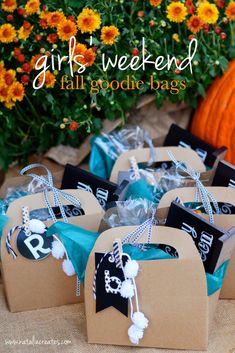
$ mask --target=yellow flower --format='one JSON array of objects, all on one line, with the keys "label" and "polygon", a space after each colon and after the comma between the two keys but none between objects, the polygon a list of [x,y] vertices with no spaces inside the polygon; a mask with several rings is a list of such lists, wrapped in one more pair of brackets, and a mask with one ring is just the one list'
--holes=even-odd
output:
[{"label": "yellow flower", "polygon": [[235,2],[231,1],[226,8],[225,13],[228,19],[231,20],[235,20]]},{"label": "yellow flower", "polygon": [[1,6],[4,11],[9,12],[15,12],[13,11],[17,8],[17,4],[16,0],[5,0],[2,2],[2,6]]},{"label": "yellow flower", "polygon": [[33,28],[33,26],[32,26],[29,28],[24,28],[22,25],[18,31],[18,38],[22,40],[27,40],[31,33]]},{"label": "yellow flower", "polygon": [[[46,87],[47,88],[53,88],[56,82],[56,80],[55,75],[48,70],[47,70],[45,75],[45,79],[44,84]],[[40,75],[39,80],[39,85],[41,85],[43,81],[44,78],[43,75]]]},{"label": "yellow flower", "polygon": [[73,21],[65,19],[60,23],[58,25],[57,29],[57,33],[59,37],[62,41],[67,41],[72,37],[70,36],[75,36],[77,32],[76,24]]},{"label": "yellow flower", "polygon": [[38,0],[28,0],[25,6],[26,13],[31,15],[37,12],[40,8],[40,1]]},{"label": "yellow flower", "polygon": [[55,11],[53,12],[48,12],[46,16],[47,22],[49,27],[56,27],[64,20],[66,20],[66,18],[64,14],[62,14],[64,13],[59,11]]},{"label": "yellow flower", "polygon": [[16,37],[16,31],[14,27],[10,24],[2,24],[4,25],[0,26],[0,42],[5,43],[9,43],[13,42]]},{"label": "yellow flower", "polygon": [[101,23],[101,19],[100,14],[96,12],[91,9],[87,8],[84,8],[81,13],[78,15],[77,22],[78,27],[82,33],[91,33],[95,31],[100,28]]},{"label": "yellow flower", "polygon": [[113,26],[104,26],[101,31],[101,40],[103,44],[108,45],[113,45],[115,43],[117,36],[121,35],[117,27]]},{"label": "yellow flower", "polygon": [[183,22],[187,15],[187,9],[185,5],[179,2],[172,2],[171,4],[167,6],[167,17],[170,21],[179,23]]},{"label": "yellow flower", "polygon": [[206,23],[213,24],[217,22],[219,16],[219,12],[215,4],[212,4],[208,2],[204,2],[204,3],[199,4],[197,11],[198,15],[204,23]]},{"label": "yellow flower", "polygon": [[151,6],[156,7],[157,7],[161,4],[162,0],[151,0],[149,1]]},{"label": "yellow flower", "polygon": [[10,101],[7,101],[4,103],[5,107],[11,110],[15,105],[15,102],[11,101],[13,100],[8,100]]},{"label": "yellow flower", "polygon": [[178,34],[176,33],[175,32],[172,36],[173,40],[177,41],[175,42],[180,42],[180,38]]},{"label": "yellow flower", "polygon": [[8,92],[10,100],[15,101],[22,101],[24,97],[24,88],[22,84],[20,82],[16,81],[9,87],[9,91]]}]

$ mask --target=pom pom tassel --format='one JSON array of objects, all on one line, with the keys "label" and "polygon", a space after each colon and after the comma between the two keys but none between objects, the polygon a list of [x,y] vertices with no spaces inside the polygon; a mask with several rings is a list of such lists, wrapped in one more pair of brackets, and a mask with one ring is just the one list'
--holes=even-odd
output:
[{"label": "pom pom tassel", "polygon": [[42,234],[46,231],[46,227],[44,223],[41,221],[37,219],[33,219],[29,221],[29,228],[32,233],[37,234]]},{"label": "pom pom tassel", "polygon": [[139,269],[139,265],[137,261],[133,260],[128,260],[125,265],[124,269],[123,270],[125,277],[131,279],[136,277],[138,273]]},{"label": "pom pom tassel", "polygon": [[133,325],[128,329],[128,335],[131,342],[132,343],[137,345],[138,343],[139,345],[139,340],[143,338],[143,330],[139,329],[137,326]]},{"label": "pom pom tassel", "polygon": [[65,253],[65,250],[63,244],[58,240],[54,240],[52,243],[52,249],[51,253],[53,257],[57,259],[57,260],[63,258]]},{"label": "pom pom tassel", "polygon": [[69,259],[65,259],[62,264],[63,271],[69,276],[71,276],[75,275],[75,270],[72,263]]},{"label": "pom pom tassel", "polygon": [[140,329],[142,329],[142,330],[147,328],[148,326],[149,321],[142,312],[135,312],[132,317],[132,321],[134,325]]},{"label": "pom pom tassel", "polygon": [[121,288],[120,293],[123,298],[132,298],[134,295],[134,287],[131,281],[131,280],[126,279],[128,280],[123,281],[122,284]]}]

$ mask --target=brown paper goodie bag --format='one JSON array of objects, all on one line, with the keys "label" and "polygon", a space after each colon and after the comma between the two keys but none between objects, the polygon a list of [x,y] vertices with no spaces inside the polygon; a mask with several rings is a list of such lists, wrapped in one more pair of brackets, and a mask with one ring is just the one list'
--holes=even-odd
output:
[{"label": "brown paper goodie bag", "polygon": [[[174,155],[177,161],[182,162],[188,167],[190,167],[199,172],[205,172],[206,168],[202,161],[195,151],[187,148],[177,147],[159,147],[155,149],[156,156],[155,160],[154,165],[157,166],[159,162],[170,162],[171,160],[168,154],[168,151],[171,151]],[[130,158],[134,156],[138,164],[139,163],[144,163],[149,161],[151,152],[150,153],[150,148],[142,148],[140,149],[130,150],[121,154],[116,161],[113,167],[110,178],[111,181],[116,183],[118,179],[118,175],[119,171],[128,171],[130,168]]]},{"label": "brown paper goodie bag", "polygon": [[[83,301],[83,288],[80,289],[80,293],[77,293],[77,276],[67,276],[62,269],[62,260],[56,260],[50,253],[42,259],[34,260],[25,257],[19,252],[17,240],[20,230],[16,230],[12,235],[10,241],[11,247],[17,256],[15,260],[8,252],[6,247],[7,235],[10,229],[14,227],[22,224],[22,207],[28,207],[30,212],[41,209],[46,209],[45,199],[43,193],[36,194],[23,197],[11,203],[8,209],[7,214],[9,221],[3,232],[1,244],[2,272],[6,297],[10,311],[14,312],[45,308],[75,303]],[[104,213],[99,203],[92,193],[80,190],[66,190],[66,192],[80,200],[82,209],[85,213],[79,216],[75,207],[74,211],[70,209],[67,214],[68,222],[73,224],[78,225],[91,231],[97,231]],[[48,191],[48,199],[53,208],[54,202],[53,193]],[[54,222],[50,219],[44,222],[47,228]],[[61,203],[68,206],[68,202],[61,198]],[[61,219],[61,214],[57,219]]]},{"label": "brown paper goodie bag", "polygon": [[[209,320],[212,316],[218,297],[218,291],[210,297],[207,296],[207,286],[204,268],[198,252],[190,236],[184,231],[168,227],[154,226],[151,243],[158,244],[168,244],[177,250],[179,257],[174,259],[139,261],[139,271],[135,279],[140,309],[149,321],[148,327],[144,330],[144,335],[137,346],[177,349],[203,350],[207,348]],[[86,271],[85,284],[85,301],[87,324],[88,343],[94,343],[132,346],[128,336],[128,330],[132,324],[130,317],[130,306],[128,302],[128,317],[120,311],[120,307],[114,306],[112,301],[99,299],[99,305],[103,306],[99,312],[97,308],[98,289],[97,284],[94,280],[94,273],[98,277],[98,271],[102,269],[105,274],[105,268],[101,266],[102,261],[97,263],[97,256],[102,256],[113,249],[113,241],[118,238],[122,239],[137,227],[125,226],[107,230],[100,235],[90,255]],[[96,301],[93,293],[96,287]],[[110,276],[116,273],[110,271]]]},{"label": "brown paper goodie bag", "polygon": [[[235,206],[235,188],[219,187],[207,187],[207,189],[214,197],[219,204],[220,208],[221,214],[214,214],[214,221],[215,225],[219,226],[226,231],[230,229],[235,226],[235,214],[233,209]],[[159,219],[164,219],[167,215],[168,209],[172,201],[174,201],[178,196],[183,203],[195,202],[196,188],[192,187],[185,188],[180,188],[172,190],[166,193],[162,198],[159,204],[157,212]],[[231,257],[228,268],[226,272],[220,297],[223,299],[235,299],[235,250],[234,248]],[[210,218],[205,214],[201,214],[201,216],[207,219]]]}]

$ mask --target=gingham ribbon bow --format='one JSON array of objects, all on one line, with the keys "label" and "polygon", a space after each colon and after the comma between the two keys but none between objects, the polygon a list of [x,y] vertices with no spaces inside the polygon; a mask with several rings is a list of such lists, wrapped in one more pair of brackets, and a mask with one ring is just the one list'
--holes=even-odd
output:
[{"label": "gingham ribbon bow", "polygon": [[176,167],[176,171],[180,170],[187,174],[190,178],[194,180],[196,185],[196,202],[197,202],[201,201],[205,210],[205,211],[209,216],[210,223],[214,223],[213,210],[211,205],[211,201],[217,214],[219,214],[220,210],[217,202],[213,195],[209,192],[203,184],[200,179],[200,173],[193,170],[188,169],[184,166],[182,162],[177,161],[172,152],[168,150],[168,154],[172,161],[175,165]]},{"label": "gingham ribbon bow", "polygon": [[[72,195],[64,191],[57,188],[53,185],[53,179],[52,174],[45,165],[39,164],[32,164],[20,170],[20,174],[29,176],[36,180],[40,182],[45,186],[44,193],[45,202],[53,222],[57,221],[52,207],[49,200],[48,194],[49,190],[53,192],[54,202],[56,207],[59,207],[64,222],[68,223],[68,220],[63,206],[61,200],[61,198],[65,199],[67,202],[79,208],[81,208],[81,203],[79,199]],[[43,168],[46,170],[47,174],[46,176],[43,176],[32,173],[26,173],[30,170],[34,169],[35,168]]]}]

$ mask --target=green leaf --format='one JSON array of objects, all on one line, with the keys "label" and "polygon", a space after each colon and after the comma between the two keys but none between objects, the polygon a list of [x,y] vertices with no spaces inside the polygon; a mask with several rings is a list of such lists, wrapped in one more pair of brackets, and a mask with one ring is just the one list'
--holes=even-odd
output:
[{"label": "green leaf", "polygon": [[221,56],[223,57],[220,57],[219,61],[221,69],[224,70],[226,70],[228,65],[228,61],[225,57]]},{"label": "green leaf", "polygon": [[203,85],[199,83],[198,86],[198,92],[201,96],[205,97],[206,93],[205,89]]}]

